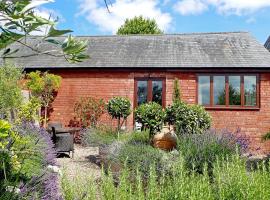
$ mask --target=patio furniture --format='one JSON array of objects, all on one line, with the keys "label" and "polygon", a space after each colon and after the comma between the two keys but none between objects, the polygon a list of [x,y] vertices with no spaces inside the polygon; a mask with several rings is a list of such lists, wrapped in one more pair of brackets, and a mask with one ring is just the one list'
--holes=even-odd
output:
[{"label": "patio furniture", "polygon": [[58,154],[63,153],[68,153],[70,156],[70,152],[72,152],[72,159],[74,155],[74,139],[72,132],[71,134],[71,130],[62,128],[62,124],[59,122],[52,122],[48,124],[48,132],[52,134],[52,140],[54,144],[55,149]]}]

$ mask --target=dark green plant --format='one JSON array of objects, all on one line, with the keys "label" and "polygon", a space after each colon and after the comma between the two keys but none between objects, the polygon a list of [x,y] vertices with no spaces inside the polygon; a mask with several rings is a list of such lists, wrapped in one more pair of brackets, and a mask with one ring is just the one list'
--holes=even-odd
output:
[{"label": "dark green plant", "polygon": [[96,127],[98,121],[102,115],[105,111],[105,101],[104,103],[103,99],[97,99],[93,97],[82,97],[76,102],[74,107],[74,111],[77,117],[81,119],[84,126],[88,126],[90,125],[94,127]]},{"label": "dark green plant", "polygon": [[262,136],[262,140],[265,141],[270,140],[270,132],[267,132],[266,134]]},{"label": "dark green plant", "polygon": [[[234,85],[229,84],[229,104],[232,105],[241,105],[241,96],[240,91],[236,89],[236,88],[232,86]],[[226,89],[223,90],[223,91],[219,93],[218,98],[218,105],[225,105],[226,103]]]},{"label": "dark green plant", "polygon": [[181,99],[181,94],[179,86],[179,81],[176,77],[174,81],[173,85],[174,83],[173,88],[173,102],[178,101],[182,100]]},{"label": "dark green plant", "polygon": [[43,124],[45,128],[47,124],[48,111],[48,107],[49,108],[51,103],[54,99],[54,94],[60,87],[61,81],[61,77],[57,75],[51,74],[47,72],[42,73],[39,71],[35,71],[37,72],[30,72],[27,76],[27,80],[26,84],[27,88],[31,91],[31,95],[35,97],[40,100],[41,105],[44,107],[44,122]]},{"label": "dark green plant", "polygon": [[[110,99],[107,106],[107,110],[109,114],[113,119],[117,119],[117,128],[118,132],[119,132],[124,122],[130,114],[131,112],[131,104],[129,99],[124,97],[115,97],[111,99]],[[121,124],[121,118],[123,119]]]},{"label": "dark green plant", "polygon": [[180,135],[184,133],[189,134],[199,134],[203,133],[208,129],[210,128],[211,122],[211,118],[210,116],[202,106],[198,105],[189,105],[181,101],[177,101],[167,108],[166,109],[166,120],[170,125],[174,125],[176,130],[176,134]]},{"label": "dark green plant", "polygon": [[131,19],[126,19],[124,24],[118,29],[117,34],[117,35],[121,35],[138,34],[162,34],[163,32],[159,29],[157,24],[155,20],[153,19],[146,19],[142,17],[144,16],[138,16],[140,17],[135,17]]},{"label": "dark green plant", "polygon": [[137,132],[132,132],[129,137],[127,142],[130,144],[135,144],[133,145],[140,144],[149,144],[149,131],[135,131]]},{"label": "dark green plant", "polygon": [[[1,29],[0,42],[0,50],[3,50],[0,58],[15,58],[22,57],[22,54],[16,54],[20,49],[15,46],[9,46],[14,43],[18,43],[27,48],[31,49],[31,54],[27,55],[24,54],[24,57],[28,56],[47,55],[54,57],[61,57],[65,59],[69,62],[80,62],[90,57],[85,54],[87,49],[87,41],[82,41],[78,40],[71,36],[69,36],[64,40],[57,40],[55,37],[64,35],[73,31],[69,30],[60,30],[56,29],[57,20],[51,18],[45,18],[39,15],[36,11],[36,7],[40,4],[46,3],[46,0],[39,3],[30,0],[10,1],[6,0],[2,0],[0,3]],[[36,45],[31,44],[27,38],[34,32],[40,32],[44,26],[49,30],[42,34],[42,41],[46,43],[50,43],[54,46],[59,48],[53,48],[48,51],[43,51]]]},{"label": "dark green plant", "polygon": [[143,104],[139,106],[139,107],[135,109],[135,121],[142,124],[142,130],[149,129],[150,136],[153,136],[156,132],[160,131],[163,125],[165,118],[165,113],[161,105],[158,104],[154,102],[148,102],[150,103]]}]

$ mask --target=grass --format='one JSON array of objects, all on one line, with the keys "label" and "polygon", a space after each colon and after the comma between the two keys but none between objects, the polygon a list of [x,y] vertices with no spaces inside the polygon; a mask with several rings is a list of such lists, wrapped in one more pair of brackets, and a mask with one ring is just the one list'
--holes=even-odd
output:
[{"label": "grass", "polygon": [[168,176],[164,174],[160,177],[158,177],[155,168],[151,166],[149,180],[145,183],[143,179],[143,175],[138,169],[135,179],[130,179],[129,169],[125,167],[120,176],[119,183],[115,185],[115,181],[111,173],[107,175],[103,173],[100,180],[97,182],[90,177],[82,177],[71,180],[66,179],[64,174],[62,181],[62,187],[65,199],[80,199],[91,200],[89,199],[113,200],[117,199],[122,200],[130,199],[134,200],[157,199],[163,200],[172,199],[187,199],[198,200],[202,199],[213,200],[223,200],[234,199],[253,200],[255,199],[266,200],[270,199],[270,174],[264,166],[259,170],[248,172],[246,170],[245,162],[238,156],[234,156],[232,160],[218,159],[213,166],[214,173],[211,177],[207,172],[207,167],[205,166],[203,174],[199,174],[195,172],[191,172],[185,168],[184,162],[181,158],[175,163],[172,176]]}]

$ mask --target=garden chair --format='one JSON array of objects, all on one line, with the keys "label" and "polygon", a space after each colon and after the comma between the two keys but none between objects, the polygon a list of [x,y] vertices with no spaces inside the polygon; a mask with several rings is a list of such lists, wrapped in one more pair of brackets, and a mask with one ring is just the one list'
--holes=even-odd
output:
[{"label": "garden chair", "polygon": [[[74,143],[73,136],[68,132],[62,131],[65,129],[62,129],[62,124],[58,122],[53,122],[48,125],[48,128],[51,128],[52,132],[52,140],[54,144],[55,149],[57,153],[57,154],[64,153],[68,153],[72,152],[72,159],[74,155]],[[61,129],[61,131],[57,131],[57,130]]]}]

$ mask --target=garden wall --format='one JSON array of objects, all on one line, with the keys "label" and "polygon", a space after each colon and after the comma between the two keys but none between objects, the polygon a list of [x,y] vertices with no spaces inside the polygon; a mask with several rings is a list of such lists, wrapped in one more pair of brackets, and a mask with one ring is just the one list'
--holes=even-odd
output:
[{"label": "garden wall", "polygon": [[[93,96],[98,98],[102,98],[106,101],[114,96],[123,96],[128,97],[131,101],[133,107],[134,104],[134,77],[166,77],[166,105],[172,104],[173,82],[175,77],[179,78],[182,98],[185,101],[191,104],[196,103],[196,73],[180,72],[167,72],[155,70],[151,72],[143,70],[137,71],[136,72],[115,70],[70,70],[66,69],[64,70],[56,70],[51,72],[59,75],[63,78],[61,87],[53,104],[53,110],[50,119],[52,121],[60,121],[66,125],[75,117],[73,109],[76,99],[85,96]],[[248,136],[252,140],[251,148],[253,151],[266,152],[270,152],[270,142],[266,142],[262,143],[261,136],[270,130],[270,74],[261,74],[260,89],[260,110],[209,110],[213,120],[213,128],[222,129],[226,128],[232,131],[240,128],[242,132]],[[108,125],[115,125],[115,121],[111,120],[109,116],[105,114],[99,122]],[[133,114],[131,114],[127,121],[126,125],[128,129],[133,129]]]}]

